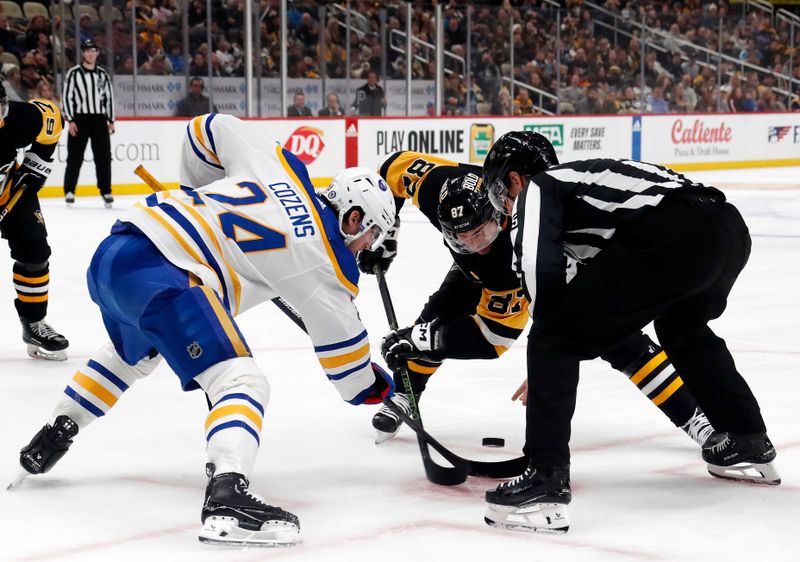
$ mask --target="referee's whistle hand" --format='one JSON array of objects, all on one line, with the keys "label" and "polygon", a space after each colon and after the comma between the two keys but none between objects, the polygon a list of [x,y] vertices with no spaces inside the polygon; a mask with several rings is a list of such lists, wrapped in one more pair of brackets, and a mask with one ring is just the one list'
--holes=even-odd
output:
[{"label": "referee's whistle hand", "polygon": [[68,131],[70,136],[75,136],[77,133],[77,126],[75,122],[70,122]]},{"label": "referee's whistle hand", "polygon": [[108,132],[110,135],[115,133],[115,127],[114,123],[108,123]]}]

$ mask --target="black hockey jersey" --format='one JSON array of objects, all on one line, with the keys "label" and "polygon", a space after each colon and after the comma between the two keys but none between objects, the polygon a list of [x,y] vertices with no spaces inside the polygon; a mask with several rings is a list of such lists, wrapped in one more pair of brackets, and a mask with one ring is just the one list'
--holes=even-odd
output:
[{"label": "black hockey jersey", "polygon": [[10,102],[8,115],[0,123],[0,206],[5,205],[10,197],[12,191],[9,186],[17,166],[17,159],[19,151],[26,148],[44,160],[51,160],[63,128],[63,120],[60,110],[53,102],[46,100],[32,100],[28,102]]},{"label": "black hockey jersey", "polygon": [[[482,295],[474,315],[448,323],[447,333],[454,337],[446,336],[445,347],[448,357],[469,358],[487,358],[499,356],[519,337],[527,322],[527,304],[519,279],[512,269],[512,248],[508,228],[504,227],[487,254],[460,254],[447,247],[460,270],[469,280],[482,286]],[[406,199],[411,199],[437,230],[442,231],[437,214],[440,190],[445,181],[453,177],[459,177],[471,172],[480,175],[483,170],[478,166],[458,163],[418,152],[405,151],[393,154],[380,168],[380,174],[387,182],[395,196],[395,203],[399,211]]]}]

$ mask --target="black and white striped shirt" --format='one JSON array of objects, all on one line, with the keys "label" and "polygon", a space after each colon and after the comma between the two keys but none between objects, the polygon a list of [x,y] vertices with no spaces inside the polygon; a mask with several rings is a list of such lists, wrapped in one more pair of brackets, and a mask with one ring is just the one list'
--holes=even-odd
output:
[{"label": "black and white striped shirt", "polygon": [[658,165],[629,160],[595,159],[572,162],[554,167],[531,178],[527,186],[517,198],[512,218],[512,242],[514,246],[514,268],[523,279],[523,286],[530,301],[531,316],[537,300],[544,300],[555,294],[574,276],[576,268],[594,258],[607,246],[619,227],[637,218],[660,203],[665,197],[680,191],[700,193],[724,197],[718,189],[693,182],[681,174]]},{"label": "black and white striped shirt", "polygon": [[109,75],[106,70],[98,66],[91,71],[80,64],[71,68],[66,75],[62,101],[62,111],[66,121],[73,121],[76,114],[103,114],[109,122],[114,122],[114,103],[113,86]]}]

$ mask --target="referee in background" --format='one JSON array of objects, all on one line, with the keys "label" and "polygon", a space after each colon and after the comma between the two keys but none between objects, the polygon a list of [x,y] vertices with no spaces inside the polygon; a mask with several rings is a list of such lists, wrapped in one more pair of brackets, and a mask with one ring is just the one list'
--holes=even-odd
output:
[{"label": "referee in background", "polygon": [[97,179],[97,185],[106,207],[111,207],[113,200],[111,193],[111,158],[110,135],[114,133],[114,101],[113,88],[110,77],[106,70],[96,65],[98,54],[97,45],[91,40],[84,40],[81,44],[81,64],[74,66],[67,72],[62,99],[62,111],[68,125],[67,160],[64,182],[65,201],[68,205],[74,203],[76,187],[85,152],[87,141],[91,140]]}]

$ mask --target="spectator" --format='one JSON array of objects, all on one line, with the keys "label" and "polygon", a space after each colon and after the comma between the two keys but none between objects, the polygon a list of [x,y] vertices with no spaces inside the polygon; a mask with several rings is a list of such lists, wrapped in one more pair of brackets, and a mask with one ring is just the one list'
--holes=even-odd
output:
[{"label": "spectator", "polygon": [[492,52],[486,49],[481,56],[481,59],[476,69],[476,73],[478,84],[485,95],[489,96],[490,99],[494,99],[499,88],[500,84],[500,69],[494,62]]},{"label": "spectator", "polygon": [[507,88],[503,87],[499,91],[492,105],[491,112],[494,115],[514,115],[514,106],[511,101],[510,94]]},{"label": "spectator", "polygon": [[0,48],[4,52],[15,54],[19,53],[17,45],[15,32],[10,27],[8,18],[5,14],[0,14]]},{"label": "spectator", "polygon": [[23,63],[20,69],[21,75],[20,79],[21,91],[18,93],[26,100],[30,99],[34,96],[32,94],[41,78],[36,65],[31,63]]},{"label": "spectator", "polygon": [[687,74],[684,74],[681,79],[681,84],[687,112],[694,112],[696,106],[698,102],[697,94],[692,85],[691,75]]},{"label": "spectator", "polygon": [[651,93],[645,99],[647,111],[650,113],[668,113],[669,109],[666,100],[664,99],[663,88],[660,86],[654,86]]},{"label": "spectator", "polygon": [[166,56],[175,74],[183,74],[185,67],[185,60],[180,44],[176,41],[171,41],[168,46],[168,51]]},{"label": "spectator", "polygon": [[378,83],[378,72],[370,69],[367,73],[367,83],[363,85],[356,90],[356,96],[352,105],[352,109],[357,115],[366,116],[381,116],[386,106],[386,100],[383,88]]},{"label": "spectator", "polygon": [[208,97],[203,94],[204,88],[204,82],[202,78],[196,76],[191,78],[189,85],[189,90],[186,97],[178,102],[175,115],[179,117],[195,117],[209,112],[209,106],[212,112],[219,111],[215,105],[210,106]]},{"label": "spectator", "polygon": [[294,94],[293,105],[289,107],[287,113],[288,117],[311,117],[312,115],[310,108],[306,107],[305,102],[305,96],[302,91],[298,91]]},{"label": "spectator", "polygon": [[12,63],[3,63],[2,68],[3,82],[9,101],[26,101],[21,95],[22,88],[20,71],[18,66]]},{"label": "spectator", "polygon": [[208,69],[206,56],[202,52],[198,52],[193,55],[191,64],[190,65],[189,73],[196,76],[204,76],[208,75]]},{"label": "spectator", "polygon": [[581,85],[581,79],[578,73],[573,73],[570,79],[570,86],[563,89],[560,96],[562,101],[568,102],[576,110],[586,104],[586,94],[585,90]]},{"label": "spectator", "polygon": [[318,115],[320,117],[325,117],[344,116],[345,113],[340,106],[339,98],[337,94],[332,92],[327,94],[326,99],[326,107],[319,110]]},{"label": "spectator", "polygon": [[531,115],[536,113],[528,91],[526,88],[520,88],[519,93],[515,96],[514,103],[514,115]]},{"label": "spectator", "polygon": [[33,98],[37,99],[41,99],[51,101],[58,103],[58,101],[55,96],[53,86],[48,80],[42,79],[36,86],[33,92]]}]

